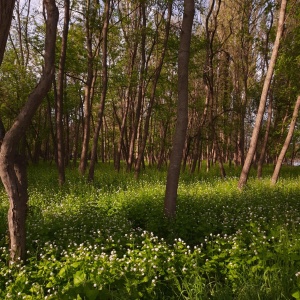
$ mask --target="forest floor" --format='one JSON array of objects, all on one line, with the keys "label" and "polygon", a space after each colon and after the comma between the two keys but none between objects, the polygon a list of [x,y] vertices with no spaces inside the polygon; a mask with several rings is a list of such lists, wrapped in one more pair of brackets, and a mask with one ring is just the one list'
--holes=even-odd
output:
[{"label": "forest floor", "polygon": [[87,183],[85,178],[80,178],[75,168],[67,171],[67,182],[63,188],[58,188],[56,166],[42,165],[29,167],[29,208],[27,224],[27,262],[8,266],[7,210],[8,203],[4,190],[0,186],[0,299],[176,299],[252,299],[300,299],[300,167],[283,167],[280,180],[276,186],[270,187],[271,166],[265,170],[265,177],[260,181],[255,178],[255,169],[246,187],[241,193],[237,187],[239,170],[227,167],[228,178],[220,180],[217,169],[192,175],[184,173],[181,178],[178,192],[177,215],[176,220],[168,221],[163,214],[163,208],[166,172],[148,168],[137,181],[132,175],[125,172],[115,173],[112,165],[99,165],[93,184]]}]

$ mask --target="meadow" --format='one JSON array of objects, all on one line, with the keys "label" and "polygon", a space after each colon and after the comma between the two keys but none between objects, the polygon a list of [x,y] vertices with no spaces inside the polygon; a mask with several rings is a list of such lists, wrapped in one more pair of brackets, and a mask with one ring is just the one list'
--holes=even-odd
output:
[{"label": "meadow", "polygon": [[256,180],[254,171],[246,188],[242,192],[237,189],[239,169],[227,168],[228,177],[224,181],[219,178],[217,168],[209,173],[201,172],[195,175],[184,173],[180,179],[177,216],[175,220],[169,221],[163,216],[163,207],[166,172],[148,168],[137,181],[127,172],[114,173],[112,165],[99,165],[93,185],[78,176],[76,170],[67,170],[68,181],[62,189],[57,186],[57,174],[54,165],[29,166],[29,206],[27,228],[27,262],[8,265],[7,215],[8,203],[4,190],[0,186],[0,299],[118,299],[122,300],[133,299],[230,299],[253,300],[300,299],[300,167],[284,167],[278,185],[270,187],[271,167],[267,168],[263,180]]}]

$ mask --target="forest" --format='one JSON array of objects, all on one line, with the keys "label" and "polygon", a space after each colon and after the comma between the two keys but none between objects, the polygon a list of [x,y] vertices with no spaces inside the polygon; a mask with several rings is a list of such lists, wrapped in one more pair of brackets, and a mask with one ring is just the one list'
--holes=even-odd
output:
[{"label": "forest", "polygon": [[300,103],[300,0],[84,0],[0,0],[0,178],[0,299],[296,299],[300,299],[300,186],[300,133],[297,120]]}]

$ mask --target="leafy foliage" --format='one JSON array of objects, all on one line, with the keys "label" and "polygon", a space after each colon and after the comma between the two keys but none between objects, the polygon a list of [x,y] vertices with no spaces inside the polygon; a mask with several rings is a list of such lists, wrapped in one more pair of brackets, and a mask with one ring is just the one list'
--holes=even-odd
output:
[{"label": "leafy foliage", "polygon": [[55,184],[56,177],[54,168],[48,165],[30,167],[30,196],[28,222],[28,261],[24,264],[15,264],[8,266],[8,255],[5,215],[8,206],[4,191],[0,191],[1,236],[0,281],[0,299],[282,299],[299,298],[300,289],[299,272],[300,266],[299,209],[298,168],[284,168],[286,178],[275,187],[271,188],[267,177],[262,181],[251,180],[249,185],[242,194],[236,187],[236,177],[222,181],[215,177],[205,181],[187,174],[183,175],[179,189],[178,217],[172,223],[163,217],[164,174],[150,169],[136,182],[130,174],[114,174],[109,165],[103,165],[102,169],[97,171],[96,182],[92,185],[79,178],[71,169],[68,174],[70,179],[61,190]]}]

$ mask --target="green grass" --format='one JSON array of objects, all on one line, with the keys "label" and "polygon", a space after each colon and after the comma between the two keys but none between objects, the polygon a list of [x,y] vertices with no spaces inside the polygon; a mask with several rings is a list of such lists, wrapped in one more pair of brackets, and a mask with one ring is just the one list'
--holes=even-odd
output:
[{"label": "green grass", "polygon": [[220,180],[217,167],[207,174],[203,171],[192,176],[187,173],[182,175],[179,188],[177,218],[171,222],[164,218],[163,209],[165,182],[165,172],[147,169],[137,182],[131,174],[123,172],[116,174],[112,169],[112,165],[100,165],[93,184],[88,184],[85,179],[78,176],[76,170],[68,170],[66,184],[62,189],[58,188],[55,166],[41,165],[29,167],[29,210],[27,226],[28,258],[27,263],[8,266],[7,231],[6,216],[8,205],[4,191],[0,188],[0,299],[219,299],[300,299],[300,202],[299,169],[285,166],[279,183],[274,187],[270,187],[271,166],[265,169],[265,178],[260,181],[256,180],[254,170],[245,191],[241,192],[236,188],[239,169],[227,168],[228,179]]}]

